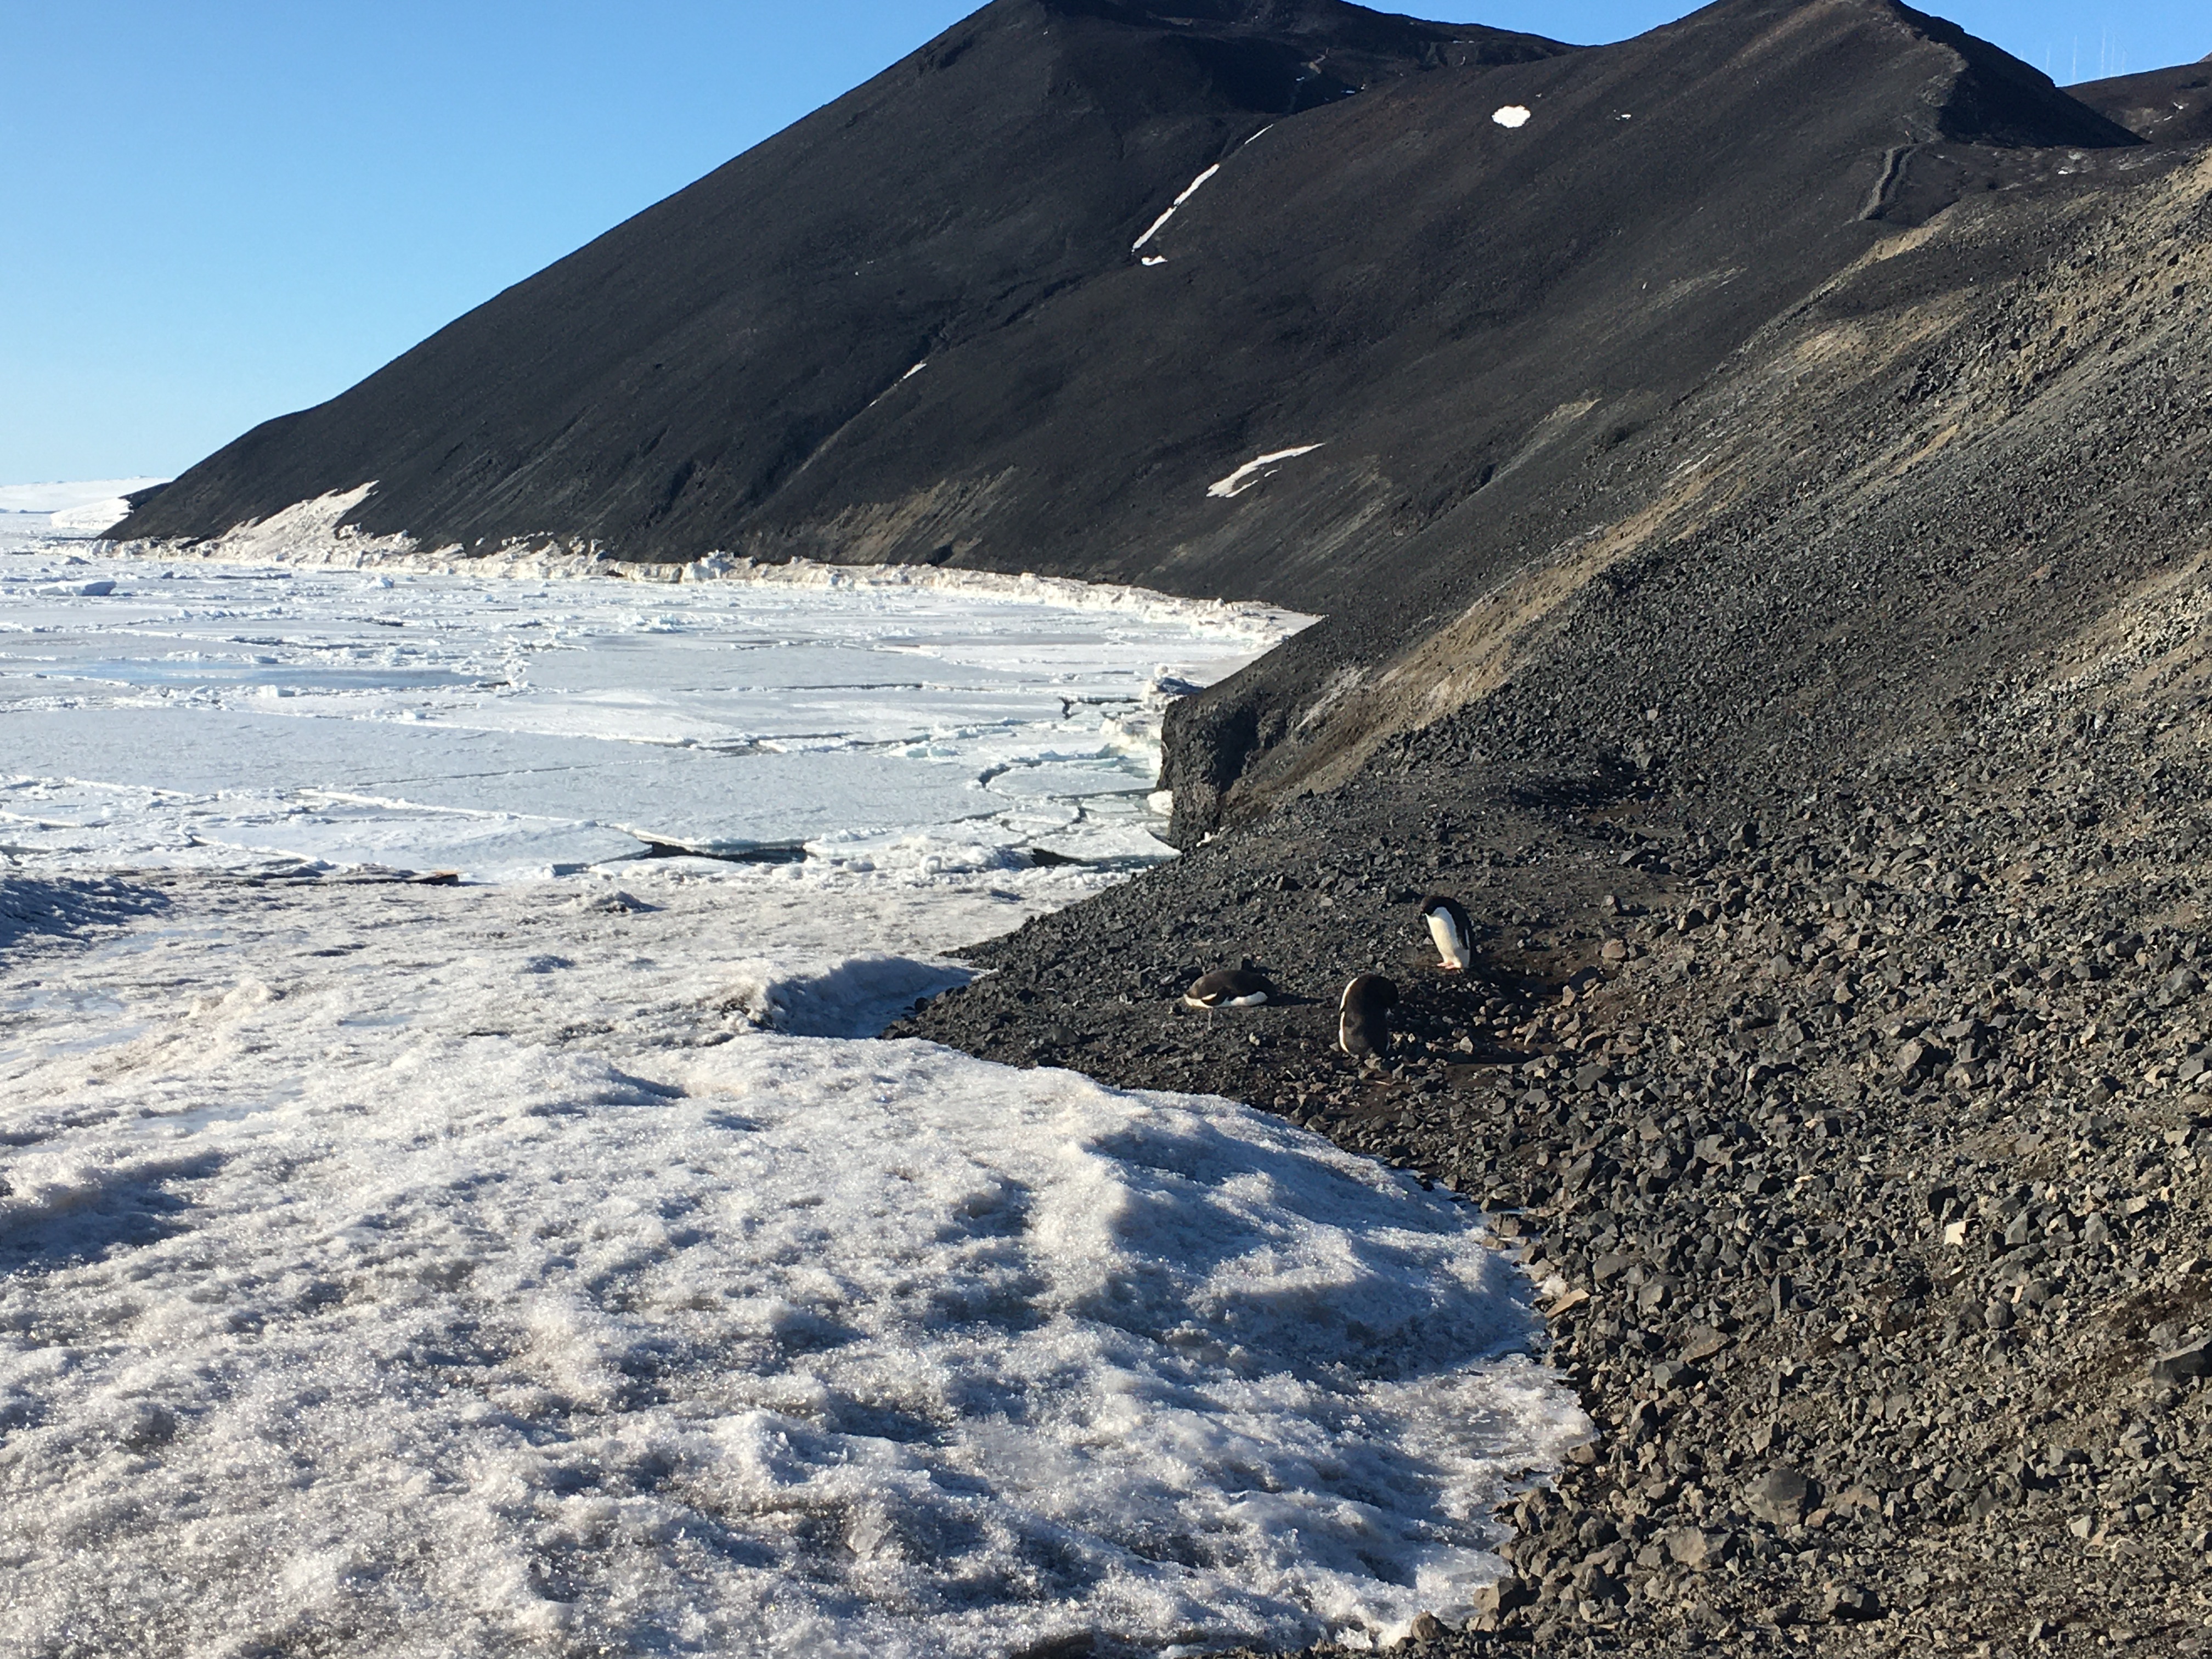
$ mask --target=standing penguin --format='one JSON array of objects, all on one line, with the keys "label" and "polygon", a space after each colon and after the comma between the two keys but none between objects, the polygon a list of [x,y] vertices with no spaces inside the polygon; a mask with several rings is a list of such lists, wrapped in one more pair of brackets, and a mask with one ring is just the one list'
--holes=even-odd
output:
[{"label": "standing penguin", "polygon": [[1473,930],[1468,913],[1457,900],[1443,895],[1432,895],[1421,900],[1420,911],[1440,957],[1440,969],[1445,972],[1464,971],[1471,963]]},{"label": "standing penguin", "polygon": [[1358,975],[1346,985],[1340,1000],[1339,1045],[1344,1053],[1355,1059],[1379,1058],[1387,1053],[1390,1042],[1389,1012],[1398,1001],[1398,992],[1393,981],[1377,974],[1367,973]]}]

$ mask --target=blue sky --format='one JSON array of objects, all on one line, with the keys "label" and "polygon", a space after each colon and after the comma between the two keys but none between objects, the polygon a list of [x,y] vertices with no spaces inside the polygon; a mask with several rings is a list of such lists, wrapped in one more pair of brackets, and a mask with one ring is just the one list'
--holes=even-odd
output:
[{"label": "blue sky", "polygon": [[[975,0],[0,0],[0,483],[174,472],[262,419],[331,397],[451,319],[890,64],[972,9]],[[2124,5],[1960,0],[1944,13],[2065,80],[2190,60],[2212,51],[2212,17],[2203,0],[2141,0]],[[1595,43],[1637,33],[1689,8],[1636,0],[1433,0],[1416,12]]]}]

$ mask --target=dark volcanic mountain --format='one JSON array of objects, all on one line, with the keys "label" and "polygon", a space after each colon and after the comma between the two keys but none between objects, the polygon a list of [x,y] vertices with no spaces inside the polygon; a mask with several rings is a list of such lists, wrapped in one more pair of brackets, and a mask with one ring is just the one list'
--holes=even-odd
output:
[{"label": "dark volcanic mountain", "polygon": [[[1061,403],[1054,385],[1100,343],[1067,337],[1065,297],[1139,269],[1130,246],[1190,179],[1264,128],[1411,75],[1547,58],[1564,47],[1497,31],[1419,24],[1324,0],[1218,0],[1156,9],[1097,0],[1000,0],[892,70],[450,326],[337,400],[259,428],[179,480],[132,533],[195,536],[326,490],[381,481],[359,523],[475,548],[515,538],[599,541],[632,558],[684,557],[744,543],[836,541],[821,512],[928,518],[871,476],[888,449],[951,503],[964,480],[995,480],[1024,436]],[[935,514],[946,536],[991,535],[1013,561],[1016,520],[957,507]],[[1017,356],[1041,331],[1050,343],[1012,386],[994,364],[968,362],[979,343],[1013,334]],[[949,474],[945,432],[965,434]],[[890,395],[925,358],[930,374]],[[870,545],[897,549],[879,526]]]},{"label": "dark volcanic mountain", "polygon": [[[1218,798],[1322,687],[1384,660],[1564,540],[1614,518],[1620,501],[1589,489],[1592,462],[1648,432],[1771,321],[1893,237],[1970,194],[2033,192],[2102,170],[2143,142],[1986,44],[1889,0],[1727,0],[1634,41],[1600,50],[1386,16],[1328,1],[1135,6],[1068,0],[999,0],[904,64],[455,324],[337,400],[253,431],[144,505],[121,529],[132,538],[206,538],[309,497],[376,483],[350,522],[432,545],[593,544],[629,560],[683,560],[713,551],[1036,570],[1294,605],[1331,617],[1239,688],[1194,710],[1175,775],[1187,836],[1219,817]],[[1331,755],[1406,715],[1358,699],[1299,730]],[[1424,685],[1433,714],[1461,694]]]},{"label": "dark volcanic mountain", "polygon": [[2212,58],[2197,64],[2109,79],[2070,88],[2071,95],[2145,139],[2162,143],[2196,143],[2212,138]]},{"label": "dark volcanic mountain", "polygon": [[[1518,551],[1487,532],[1550,490],[1585,448],[1649,423],[1783,307],[2028,146],[2126,147],[2139,141],[1998,52],[1887,1],[1731,0],[1626,46],[1578,52],[1528,37],[1417,23],[1328,1],[1137,6],[1067,0],[999,0],[903,64],[466,317],[331,404],[264,426],[191,471],[129,522],[133,538],[204,537],[310,496],[377,481],[353,523],[474,550],[517,539],[599,544],[625,559],[687,559],[712,550],[1037,568],[1336,610],[1374,584],[1448,564],[1481,584]],[[1257,455],[1326,446],[1246,493],[1209,492]],[[1198,175],[1219,169],[1138,252],[1133,246]],[[1534,112],[1517,130],[1492,119],[1510,104]]]}]

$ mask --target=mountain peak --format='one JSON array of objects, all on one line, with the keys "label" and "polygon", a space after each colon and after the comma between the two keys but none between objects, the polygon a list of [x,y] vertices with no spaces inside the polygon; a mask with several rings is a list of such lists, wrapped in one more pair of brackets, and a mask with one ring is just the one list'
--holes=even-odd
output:
[{"label": "mountain peak", "polygon": [[2040,148],[2069,144],[2094,149],[2140,144],[2138,136],[2069,96],[2046,75],[1949,21],[1889,0],[1882,0],[1923,36],[1958,54],[1965,67],[1951,93],[1938,107],[1937,120],[1942,137],[1952,142],[1984,143],[2009,148]]},{"label": "mountain peak", "polygon": [[[1364,597],[1377,513],[1419,526],[1513,467],[1522,491],[1538,473],[1513,457],[1542,422],[1614,386],[1661,403],[1697,384],[1755,328],[1861,256],[1880,217],[1911,223],[1957,198],[1948,162],[1915,171],[1912,146],[2134,146],[2136,137],[1983,41],[1893,0],[1725,0],[1639,39],[1597,49],[1387,15],[1338,0],[996,0],[901,64],[466,316],[331,403],[257,428],[131,515],[131,537],[202,537],[377,479],[347,521],[369,532],[487,551],[512,542],[607,545],[632,558],[687,559],[708,551],[1008,566],[1336,607]],[[1263,507],[1223,512],[1207,487],[1257,457],[1326,444],[1326,459],[1291,467]]]}]

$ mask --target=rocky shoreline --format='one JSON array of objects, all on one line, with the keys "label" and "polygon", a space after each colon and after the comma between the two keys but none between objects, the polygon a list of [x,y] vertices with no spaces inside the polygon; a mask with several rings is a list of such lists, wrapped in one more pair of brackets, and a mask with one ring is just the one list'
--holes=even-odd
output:
[{"label": "rocky shoreline", "polygon": [[[977,950],[994,973],[896,1028],[1016,1063],[1066,1064],[1121,1085],[1210,1090],[1252,1101],[1480,1202],[1542,1289],[1555,1362],[1601,1429],[1565,1471],[1501,1514],[1515,1576],[1463,1629],[1425,1625],[1417,1653],[2193,1653],[2212,1644],[2206,1553],[2212,1519],[2212,1260],[2205,1179],[2212,1147],[2212,839],[2196,816],[2212,788],[2188,714],[2203,702],[2193,647],[2165,639],[2069,697],[1994,696],[1952,737],[1786,795],[1679,798],[1656,773],[1491,769],[1480,793],[1439,796],[1436,757],[1466,735],[1441,727],[1332,795],[1304,798],[1146,878]],[[1407,991],[1390,1064],[1361,1070],[1330,1048],[1335,987],[1379,966]],[[1248,957],[1306,1001],[1231,1014],[1181,1011],[1173,998],[1195,971]],[[1413,904],[1432,885],[1461,894],[1486,933],[1480,961],[1465,977],[1436,972]]]}]

